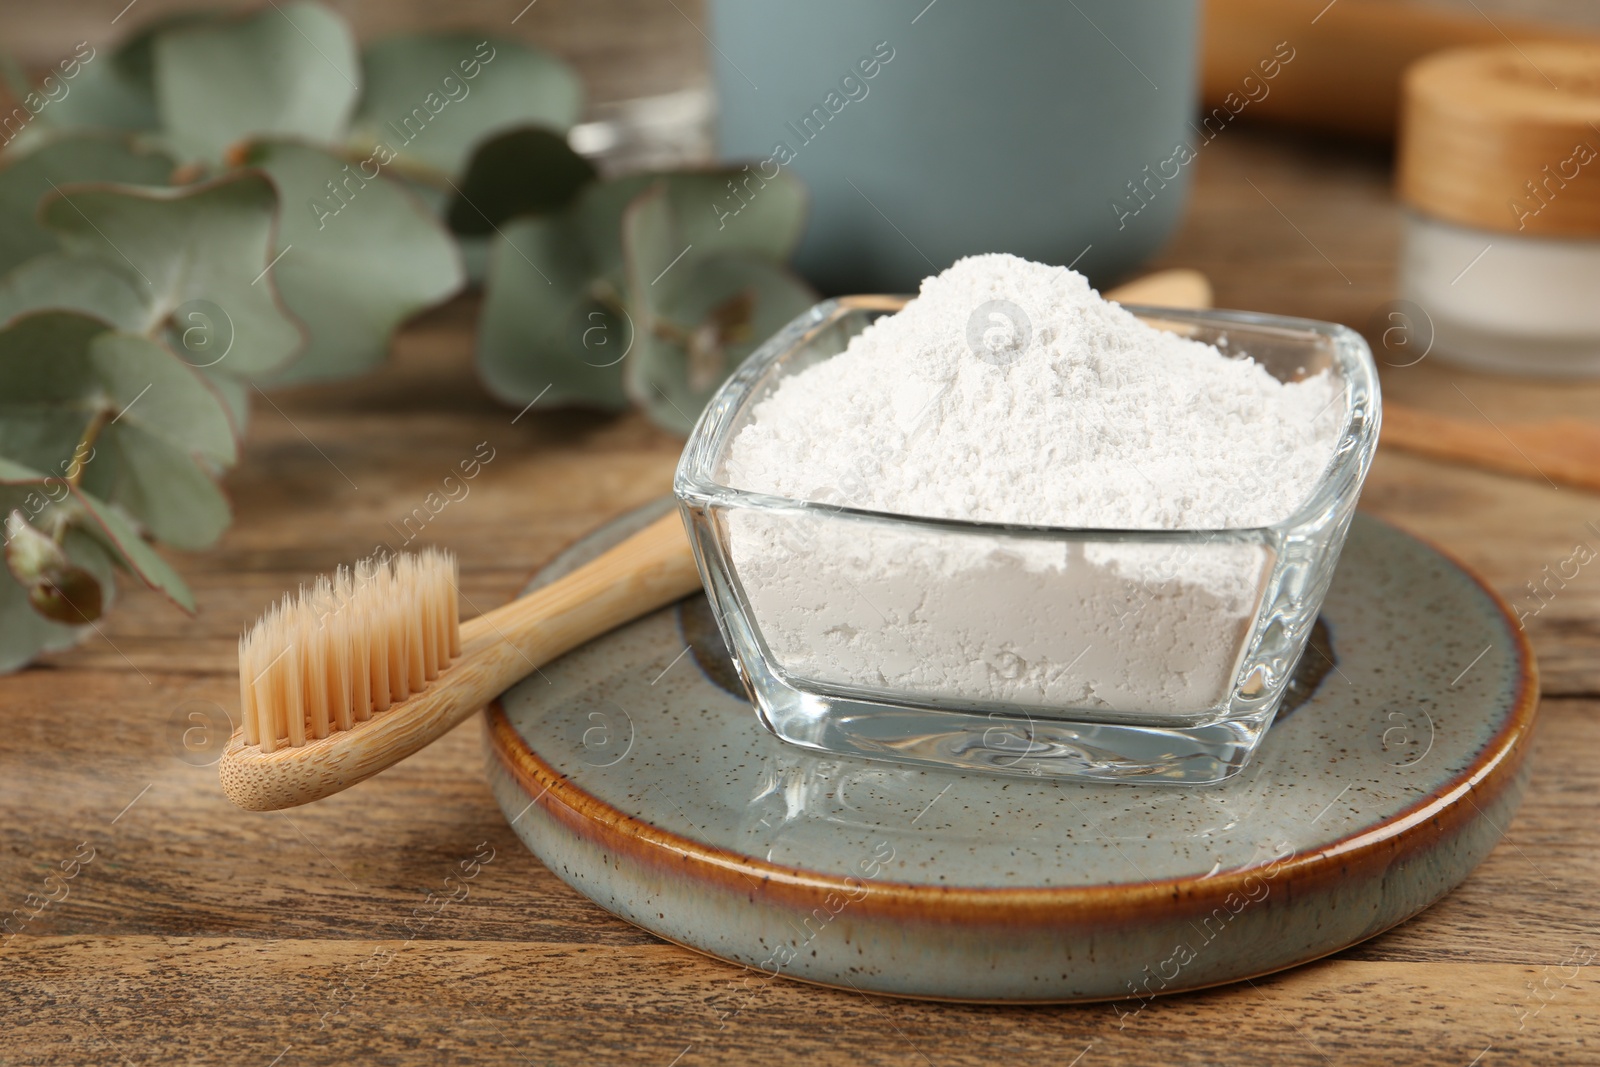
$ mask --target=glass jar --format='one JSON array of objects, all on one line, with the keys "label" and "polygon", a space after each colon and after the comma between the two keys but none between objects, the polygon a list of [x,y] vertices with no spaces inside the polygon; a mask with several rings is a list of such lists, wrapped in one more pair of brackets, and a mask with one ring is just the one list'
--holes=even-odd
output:
[{"label": "glass jar", "polygon": [[784,377],[837,354],[876,318],[902,306],[901,298],[855,297],[821,303],[775,336],[726,383],[703,414],[682,456],[674,486],[719,625],[762,722],[780,738],[815,750],[912,763],[1049,777],[1201,783],[1224,780],[1241,770],[1266,733],[1307,641],[1335,567],[1378,436],[1378,384],[1371,354],[1360,336],[1342,326],[1246,313],[1129,308],[1154,324],[1250,357],[1284,381],[1329,371],[1343,390],[1346,412],[1334,459],[1310,497],[1289,518],[1268,527],[1195,531],[1082,529],[950,520],[874,512],[827,500],[786,498],[742,490],[725,478],[726,453],[756,406]]},{"label": "glass jar", "polygon": [[1600,45],[1568,42],[1456,49],[1414,63],[1405,76],[1398,164],[1399,195],[1408,210],[1403,221],[1400,294],[1422,310],[1431,324],[1432,350],[1438,358],[1490,371],[1571,377],[1600,376],[1600,167]]}]

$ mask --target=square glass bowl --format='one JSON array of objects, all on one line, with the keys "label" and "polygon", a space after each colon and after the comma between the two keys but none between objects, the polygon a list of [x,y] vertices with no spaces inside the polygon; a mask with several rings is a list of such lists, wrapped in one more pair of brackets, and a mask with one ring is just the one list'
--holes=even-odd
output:
[{"label": "square glass bowl", "polygon": [[1280,524],[1256,528],[1169,531],[1042,527],[897,515],[851,507],[849,486],[821,488],[807,501],[747,491],[727,483],[725,461],[732,442],[781,379],[837,354],[874,319],[903,307],[904,297],[851,297],[820,303],[776,334],[729,379],[700,418],[677,467],[674,488],[719,626],[762,722],[780,738],[811,749],[874,759],[1033,776],[1192,783],[1219,782],[1241,771],[1270,726],[1327,592],[1379,436],[1379,385],[1371,353],[1359,334],[1335,324],[1238,312],[1129,308],[1150,323],[1255,359],[1282,381],[1329,371],[1341,387],[1346,412],[1331,463],[1308,500]]}]

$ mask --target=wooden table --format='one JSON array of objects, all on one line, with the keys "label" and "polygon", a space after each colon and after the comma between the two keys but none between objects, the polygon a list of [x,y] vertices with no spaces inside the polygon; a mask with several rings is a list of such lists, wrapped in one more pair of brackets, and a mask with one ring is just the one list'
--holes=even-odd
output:
[{"label": "wooden table", "polygon": [[[183,761],[184,743],[204,748],[206,715],[235,706],[235,635],[278,594],[376,544],[483,441],[494,454],[466,497],[437,514],[425,535],[460,552],[466,597],[480,609],[512,596],[533,569],[587,529],[664,491],[680,444],[634,416],[611,419],[533,409],[520,417],[486,398],[469,369],[474,305],[464,300],[411,327],[385,370],[358,382],[286,391],[259,401],[242,461],[228,479],[237,521],[214,551],[176,558],[198,593],[200,614],[190,620],[145,591],[125,590],[99,638],[0,683],[0,905],[18,909],[64,859],[81,861],[69,893],[0,948],[0,1063],[206,1061],[256,1065],[370,1062],[736,1064],[804,1056],[816,1063],[1437,1063],[1600,1063],[1600,967],[1569,964],[1600,949],[1596,883],[1600,875],[1600,561],[1590,565],[1528,623],[1544,668],[1545,694],[1532,788],[1505,841],[1459,890],[1407,925],[1327,960],[1245,985],[1155,1001],[1124,1031],[1109,1006],[1011,1008],[890,1001],[775,981],[733,1025],[719,1031],[711,1002],[737,970],[663,942],[604,913],[547,872],[514,838],[485,786],[478,721],[359,789],[287,814],[241,814],[220,796],[213,768]],[[1236,128],[1205,149],[1188,225],[1159,263],[1205,268],[1222,304],[1364,324],[1392,293],[1397,223],[1382,156]],[[1478,569],[1510,600],[1582,540],[1600,548],[1600,496],[1381,452],[1362,506],[1441,544]],[[1600,387],[1540,386],[1459,373],[1431,360],[1386,377],[1389,396],[1491,419],[1549,411],[1600,413]],[[400,926],[478,850],[493,851],[463,902],[448,904],[409,941]]]}]

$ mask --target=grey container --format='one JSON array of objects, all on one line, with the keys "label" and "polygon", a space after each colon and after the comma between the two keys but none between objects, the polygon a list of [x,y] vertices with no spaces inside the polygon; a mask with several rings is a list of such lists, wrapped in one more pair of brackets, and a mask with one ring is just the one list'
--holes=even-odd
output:
[{"label": "grey container", "polygon": [[802,272],[829,292],[904,292],[962,255],[1001,250],[1045,262],[1072,263],[1101,283],[1131,270],[1164,243],[1181,216],[1192,166],[1181,162],[1203,139],[1192,126],[1197,84],[1198,0],[912,0],[709,0],[720,158],[751,164],[751,173],[715,212],[730,211],[760,192],[760,175],[785,165],[806,181],[814,202],[797,262]]}]

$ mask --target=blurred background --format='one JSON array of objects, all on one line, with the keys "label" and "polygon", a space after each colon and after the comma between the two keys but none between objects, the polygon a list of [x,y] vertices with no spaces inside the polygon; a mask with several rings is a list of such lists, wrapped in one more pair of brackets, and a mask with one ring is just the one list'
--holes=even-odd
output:
[{"label": "blurred background", "polygon": [[[552,51],[578,68],[595,101],[609,101],[708,86],[710,78],[706,44],[696,27],[706,28],[706,0],[538,0],[511,26],[507,25],[524,7],[516,0],[460,0],[447,4],[407,0],[335,0],[328,5],[350,21],[362,39],[403,30],[479,27],[515,34]],[[0,9],[0,37],[17,58],[36,67],[53,63],[65,45],[86,39],[98,44],[119,39],[109,21],[130,6],[123,0],[82,0],[69,6],[9,4]],[[1494,17],[1529,17],[1600,29],[1600,6],[1587,0],[1386,0],[1390,6],[1443,10],[1470,16],[1480,11]],[[253,10],[259,4],[181,0],[138,0],[116,24],[129,29],[159,15],[198,8]]]},{"label": "blurred background", "polygon": [[[1186,166],[1146,209],[1128,212],[1143,165],[1167,162],[1179,138],[1199,147],[1217,132],[1197,122],[1283,41],[1296,60],[1229,124],[1232,157],[1264,126],[1345,160],[1386,161],[1393,149],[1400,73],[1408,61],[1435,48],[1600,32],[1600,5],[1581,0],[1166,0],[1149,4],[1018,5],[1004,19],[956,0],[937,0],[906,25],[919,3],[862,6],[839,0],[805,6],[726,0],[470,0],[449,4],[338,0],[328,3],[364,41],[394,33],[470,28],[525,40],[571,64],[584,89],[584,125],[572,135],[572,145],[611,173],[679,167],[717,157],[741,163],[769,158],[773,141],[807,114],[852,62],[844,53],[913,31],[921,35],[890,78],[863,87],[881,98],[800,151],[789,169],[805,181],[812,197],[808,229],[794,263],[822,292],[904,290],[961,254],[998,249],[1077,266],[1102,287],[1124,279],[1159,250],[1184,252],[1173,236],[1208,224],[1184,215],[1195,167]],[[251,11],[261,5],[178,0],[97,0],[70,6],[9,5],[0,15],[0,39],[29,72],[45,69],[80,39],[104,49],[167,14],[196,9]],[[1353,279],[1341,320],[1359,325],[1396,287],[1381,267]],[[1296,299],[1296,270],[1286,263],[1276,283],[1232,305],[1311,315]],[[1371,247],[1386,227],[1368,225],[1358,255],[1396,262],[1395,247]]]}]

